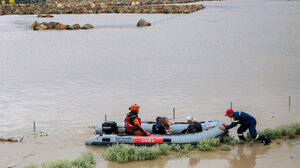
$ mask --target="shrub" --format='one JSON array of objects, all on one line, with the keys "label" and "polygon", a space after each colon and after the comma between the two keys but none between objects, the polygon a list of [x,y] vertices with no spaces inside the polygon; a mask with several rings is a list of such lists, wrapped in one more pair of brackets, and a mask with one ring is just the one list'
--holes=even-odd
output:
[{"label": "shrub", "polygon": [[115,161],[119,163],[124,163],[132,161],[136,161],[151,160],[156,158],[160,155],[167,155],[169,151],[169,146],[165,144],[160,145],[156,145],[152,147],[139,147],[131,145],[117,144],[119,145],[114,145],[108,148],[103,154],[104,159],[112,161]]},{"label": "shrub", "polygon": [[222,150],[225,151],[230,151],[232,149],[227,145],[222,145]]},{"label": "shrub", "polygon": [[297,135],[300,135],[300,123],[294,123],[294,124],[279,126],[274,129],[270,129],[270,128],[264,130],[263,133],[266,137],[268,137],[272,139],[283,138],[281,137],[290,136],[288,137],[293,138]]},{"label": "shrub", "polygon": [[[72,161],[66,160],[58,160],[43,164],[42,168],[94,168],[96,163],[93,154],[90,152],[86,152],[88,153],[82,153],[80,157],[77,158]],[[26,168],[38,168],[38,166],[31,164],[26,166],[24,167]]]},{"label": "shrub", "polygon": [[243,143],[245,141],[241,141],[237,140],[230,136],[227,136],[222,138],[221,137],[220,141],[222,144],[231,145],[235,145]]},{"label": "shrub", "polygon": [[206,139],[199,142],[197,146],[197,148],[201,151],[211,151],[215,150],[215,147],[217,147],[221,144],[220,143],[219,139],[215,138],[209,138],[211,139]]},{"label": "shrub", "polygon": [[169,146],[169,150],[172,151],[180,152],[181,150],[181,146],[176,144],[173,144]]},{"label": "shrub", "polygon": [[186,144],[181,146],[182,150],[181,149],[180,154],[185,154],[194,149],[194,146],[190,144]]},{"label": "shrub", "polygon": [[57,161],[53,161],[48,163],[44,163],[42,167],[45,168],[72,168],[72,164],[71,161],[65,160],[55,160]]},{"label": "shrub", "polygon": [[81,157],[78,158],[73,160],[72,163],[73,166],[77,168],[94,168],[96,162],[95,161],[93,154],[90,152],[86,152],[88,153],[83,153],[82,152]]}]

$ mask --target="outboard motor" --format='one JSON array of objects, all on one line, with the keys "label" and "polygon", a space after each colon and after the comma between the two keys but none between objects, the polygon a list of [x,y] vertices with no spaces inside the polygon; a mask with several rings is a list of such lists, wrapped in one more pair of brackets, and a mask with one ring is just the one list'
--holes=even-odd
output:
[{"label": "outboard motor", "polygon": [[102,132],[104,132],[106,134],[117,134],[118,132],[117,123],[113,121],[107,121],[103,123],[102,126]]}]

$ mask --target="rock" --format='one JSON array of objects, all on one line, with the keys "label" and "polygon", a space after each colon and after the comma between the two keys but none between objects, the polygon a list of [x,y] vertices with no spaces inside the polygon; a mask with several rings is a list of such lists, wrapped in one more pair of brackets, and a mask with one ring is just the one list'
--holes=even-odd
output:
[{"label": "rock", "polygon": [[71,26],[70,25],[66,25],[66,29],[69,30],[73,30]]},{"label": "rock", "polygon": [[55,30],[66,30],[67,28],[67,26],[63,24],[59,23],[58,23],[55,28]]},{"label": "rock", "polygon": [[170,9],[166,8],[164,11],[164,13],[169,14],[171,13]]},{"label": "rock", "polygon": [[79,24],[75,24],[70,27],[74,30],[82,29],[81,28],[81,26]]},{"label": "rock", "polygon": [[90,4],[91,8],[95,8],[97,6],[93,3]]},{"label": "rock", "polygon": [[50,18],[54,17],[52,16],[54,15],[47,14],[43,17]]},{"label": "rock", "polygon": [[184,13],[187,14],[191,12],[186,8],[185,10],[184,8]]},{"label": "rock", "polygon": [[31,26],[31,29],[33,29],[37,26],[38,22],[36,21],[35,20]]},{"label": "rock", "polygon": [[47,30],[48,28],[46,25],[42,24],[38,25],[33,29],[36,30]]},{"label": "rock", "polygon": [[94,27],[90,24],[86,24],[82,26],[81,29],[93,29]]},{"label": "rock", "polygon": [[148,22],[142,18],[142,19],[139,20],[137,24],[138,27],[143,26],[151,26],[151,23]]},{"label": "rock", "polygon": [[37,17],[45,17],[41,14],[38,14]]},{"label": "rock", "polygon": [[48,25],[48,29],[55,29],[55,28],[58,23],[59,22],[49,22]]}]

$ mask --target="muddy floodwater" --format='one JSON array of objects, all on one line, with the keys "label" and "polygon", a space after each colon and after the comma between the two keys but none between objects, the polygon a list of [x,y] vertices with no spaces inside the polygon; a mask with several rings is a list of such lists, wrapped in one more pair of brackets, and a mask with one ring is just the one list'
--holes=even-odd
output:
[{"label": "muddy floodwater", "polygon": [[[253,115],[258,121],[257,129],[273,128],[279,125],[300,122],[300,1],[229,0],[217,2],[202,2],[206,9],[187,15],[106,14],[92,15],[54,15],[54,18],[36,18],[36,16],[0,16],[0,135],[7,136],[24,137],[23,143],[0,143],[0,167],[16,166],[21,167],[31,162],[41,164],[46,161],[62,158],[74,159],[83,151],[92,150],[97,158],[97,167],[164,167],[168,166],[177,167],[298,167],[300,152],[298,145],[283,142],[266,147],[260,145],[235,147],[231,152],[214,152],[202,153],[192,152],[188,157],[184,156],[179,158],[172,154],[157,160],[120,165],[104,161],[100,154],[103,148],[88,147],[84,146],[84,140],[94,135],[93,130],[87,127],[100,125],[106,113],[109,120],[122,122],[129,105],[135,103],[141,105],[140,118],[153,121],[158,115],[171,117],[173,106],[176,110],[176,121],[183,121],[190,114],[200,121],[218,119],[228,123],[231,121],[223,116],[231,101],[235,110],[242,110]],[[35,21],[56,21],[66,24],[78,23],[82,25],[88,23],[94,25],[95,29],[86,31],[31,31],[30,26]],[[45,131],[50,135],[46,137],[34,137],[32,130],[32,121],[36,121],[37,131]],[[136,29],[135,25],[141,17],[152,23],[151,27]],[[291,96],[291,107],[289,113],[289,96]],[[235,128],[231,133],[235,135]]]}]

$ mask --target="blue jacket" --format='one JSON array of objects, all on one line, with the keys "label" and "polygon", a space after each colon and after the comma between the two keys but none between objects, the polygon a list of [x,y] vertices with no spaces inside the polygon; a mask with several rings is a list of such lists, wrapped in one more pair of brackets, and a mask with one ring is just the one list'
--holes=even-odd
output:
[{"label": "blue jacket", "polygon": [[227,130],[232,128],[236,126],[237,124],[246,125],[256,124],[256,119],[250,115],[244,112],[235,112],[233,113],[235,117],[235,118],[233,122],[229,125],[226,127],[224,128]]}]

